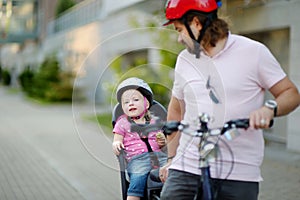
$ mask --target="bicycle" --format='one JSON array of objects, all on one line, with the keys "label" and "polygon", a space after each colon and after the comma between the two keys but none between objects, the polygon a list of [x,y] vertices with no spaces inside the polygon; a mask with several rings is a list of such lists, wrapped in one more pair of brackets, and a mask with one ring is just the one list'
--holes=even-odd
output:
[{"label": "bicycle", "polygon": [[[158,129],[162,129],[167,136],[177,131],[196,137],[200,137],[199,152],[200,157],[199,160],[199,167],[201,171],[201,178],[203,195],[202,198],[204,200],[214,200],[214,193],[211,181],[209,159],[210,156],[216,157],[216,153],[215,150],[219,142],[213,143],[208,138],[216,136],[224,135],[227,140],[231,140],[239,135],[238,129],[247,129],[249,126],[249,119],[241,119],[231,120],[225,123],[223,127],[219,128],[209,129],[208,124],[211,120],[210,116],[204,113],[199,116],[199,129],[195,130],[189,128],[189,124],[188,124],[183,121],[175,121],[165,122],[159,121],[155,124],[147,125],[132,125],[131,127],[132,131],[136,131],[145,133],[153,131]],[[154,174],[152,171],[150,177],[154,180],[159,181],[158,173]],[[273,123],[272,119],[269,127],[272,127]]]}]

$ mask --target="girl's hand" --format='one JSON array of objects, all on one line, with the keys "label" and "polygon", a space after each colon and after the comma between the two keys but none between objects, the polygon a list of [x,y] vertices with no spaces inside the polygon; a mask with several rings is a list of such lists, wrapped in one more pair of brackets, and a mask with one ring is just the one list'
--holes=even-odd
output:
[{"label": "girl's hand", "polygon": [[166,145],[166,139],[165,135],[161,132],[158,132],[156,135],[156,141],[161,149],[163,147]]},{"label": "girl's hand", "polygon": [[122,142],[120,141],[114,141],[112,144],[113,151],[115,155],[119,155],[120,154],[120,150],[124,148],[124,146]]}]

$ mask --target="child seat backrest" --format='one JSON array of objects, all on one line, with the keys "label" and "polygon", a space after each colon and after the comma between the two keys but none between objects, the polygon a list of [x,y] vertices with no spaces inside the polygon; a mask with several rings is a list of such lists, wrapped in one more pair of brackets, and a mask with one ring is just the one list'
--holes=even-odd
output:
[{"label": "child seat backrest", "polygon": [[[153,104],[150,108],[149,110],[151,113],[153,115],[163,121],[166,121],[167,113],[167,111],[165,107],[157,101],[155,100],[153,100]],[[120,103],[119,103],[117,104],[116,104],[112,112],[112,126],[114,127],[115,124],[117,120],[120,116],[124,114],[122,107]]]},{"label": "child seat backrest", "polygon": [[[124,154],[124,151],[121,151],[121,153],[118,157],[120,168],[121,183],[122,195],[122,199],[125,200],[127,199],[127,191],[129,184],[129,183],[126,178],[126,174],[125,172],[126,166],[126,162]],[[153,99],[153,103],[149,110],[150,110],[151,114],[163,121],[166,121],[167,115],[167,111],[164,106],[157,101]],[[118,118],[122,115],[124,114],[121,104],[117,103],[113,109],[112,114],[112,126],[114,127]],[[149,192],[148,197],[150,193],[151,192]],[[142,198],[142,200],[144,199],[146,198]]]}]

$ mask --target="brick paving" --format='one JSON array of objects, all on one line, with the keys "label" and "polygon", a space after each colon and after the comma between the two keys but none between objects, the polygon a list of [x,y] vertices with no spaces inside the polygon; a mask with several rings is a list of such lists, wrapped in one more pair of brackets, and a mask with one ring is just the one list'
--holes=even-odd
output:
[{"label": "brick paving", "polygon": [[106,199],[119,200],[121,195],[120,188],[119,174],[117,170],[117,160],[111,150],[111,138],[105,136],[95,123],[82,120],[82,116],[81,110],[72,110],[72,105],[68,104],[52,105],[41,105],[25,98],[21,93],[13,93],[9,90],[0,86],[0,200],[93,200]]},{"label": "brick paving", "polygon": [[5,128],[2,123],[0,127],[0,160],[1,158],[0,167],[0,186],[1,190],[0,195],[1,200],[42,200],[75,200],[84,199],[76,189],[66,182],[64,178],[60,176],[34,148],[23,140],[23,138],[13,132],[7,130],[7,123]]}]

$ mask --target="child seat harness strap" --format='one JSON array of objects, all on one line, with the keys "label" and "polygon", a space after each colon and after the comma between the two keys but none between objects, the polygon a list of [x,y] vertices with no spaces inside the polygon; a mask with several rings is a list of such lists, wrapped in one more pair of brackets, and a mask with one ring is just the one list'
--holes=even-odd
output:
[{"label": "child seat harness strap", "polygon": [[[140,139],[146,144],[148,152],[149,152],[151,165],[153,169],[155,169],[159,168],[159,161],[156,154],[153,151],[149,142],[148,138],[149,137],[141,133],[139,133]],[[136,123],[131,119],[128,120],[132,123]],[[147,119],[146,124],[150,124],[150,120],[149,122]]]}]

